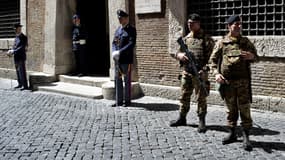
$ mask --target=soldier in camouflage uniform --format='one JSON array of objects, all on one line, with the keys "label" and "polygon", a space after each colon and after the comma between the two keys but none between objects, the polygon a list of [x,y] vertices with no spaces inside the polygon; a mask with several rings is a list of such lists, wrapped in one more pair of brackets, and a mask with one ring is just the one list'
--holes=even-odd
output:
[{"label": "soldier in camouflage uniform", "polygon": [[249,131],[252,126],[252,120],[250,112],[250,105],[252,97],[251,92],[251,80],[250,63],[255,61],[258,59],[257,52],[255,47],[248,38],[241,35],[241,21],[239,16],[234,15],[227,18],[227,24],[229,32],[225,37],[217,42],[210,58],[211,68],[215,76],[216,82],[223,86],[222,97],[225,101],[227,108],[227,120],[230,131],[229,135],[222,140],[222,144],[228,144],[236,141],[237,137],[235,133],[235,127],[236,129],[239,114],[241,118],[241,125],[243,128],[243,145],[244,149],[249,151],[252,150],[252,147],[249,140]]},{"label": "soldier in camouflage uniform", "polygon": [[[170,122],[170,126],[179,126],[186,125],[186,116],[190,109],[190,99],[194,89],[197,97],[198,105],[197,113],[199,118],[198,132],[205,132],[206,130],[205,122],[205,118],[207,111],[207,104],[206,99],[207,95],[203,94],[203,92],[200,92],[202,89],[197,80],[194,76],[193,70],[191,67],[189,70],[187,63],[189,63],[189,60],[185,54],[185,52],[181,52],[181,47],[176,54],[171,56],[180,61],[181,65],[183,69],[181,77],[181,90],[182,94],[180,100],[180,111],[179,118]],[[207,65],[210,55],[214,46],[214,40],[209,36],[204,33],[200,26],[200,16],[195,13],[189,15],[187,23],[190,33],[182,38],[187,46],[189,51],[192,52],[198,65],[197,69],[200,75],[200,80],[201,78],[204,83],[209,93],[210,84],[208,80],[208,74],[209,68]]]}]

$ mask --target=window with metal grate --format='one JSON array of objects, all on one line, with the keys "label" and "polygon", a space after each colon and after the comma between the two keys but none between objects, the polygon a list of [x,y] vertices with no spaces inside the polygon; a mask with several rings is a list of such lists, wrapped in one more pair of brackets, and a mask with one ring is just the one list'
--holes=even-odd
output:
[{"label": "window with metal grate", "polygon": [[218,36],[227,34],[227,29],[225,21],[230,16],[234,14],[241,15],[242,21],[243,35],[285,35],[285,28],[284,24],[285,16],[285,0],[194,0],[187,0],[188,8],[188,14],[195,12],[201,14],[202,23],[202,27],[213,36]]},{"label": "window with metal grate", "polygon": [[0,0],[0,38],[11,38],[15,36],[15,34],[13,26],[15,23],[19,23],[20,21],[20,0]]}]

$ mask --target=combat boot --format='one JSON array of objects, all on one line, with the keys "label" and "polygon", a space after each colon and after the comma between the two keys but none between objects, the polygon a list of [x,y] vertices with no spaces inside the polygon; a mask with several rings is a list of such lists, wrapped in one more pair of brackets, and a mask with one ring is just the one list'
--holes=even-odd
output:
[{"label": "combat boot", "polygon": [[249,140],[249,130],[247,129],[243,129],[242,133],[243,137],[243,146],[244,150],[248,151],[252,151],[252,146]]},{"label": "combat boot", "polygon": [[230,127],[229,133],[228,136],[227,135],[224,139],[223,137],[222,143],[223,145],[235,142],[236,140],[237,142],[237,137],[235,131],[235,127]]},{"label": "combat boot", "polygon": [[186,117],[181,115],[182,114],[180,114],[178,119],[176,120],[172,120],[170,123],[170,127],[183,126],[185,126],[187,124],[186,119]]},{"label": "combat boot", "polygon": [[205,133],[206,131],[205,119],[205,115],[201,115],[203,116],[199,116],[199,120],[198,131],[200,133]]}]

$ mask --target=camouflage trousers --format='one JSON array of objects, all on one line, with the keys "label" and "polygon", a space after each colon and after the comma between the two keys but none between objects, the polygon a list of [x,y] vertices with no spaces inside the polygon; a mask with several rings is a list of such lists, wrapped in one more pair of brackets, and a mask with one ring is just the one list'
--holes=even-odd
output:
[{"label": "camouflage trousers", "polygon": [[228,126],[232,127],[236,127],[239,116],[240,114],[241,122],[241,126],[246,129],[248,129],[252,127],[252,120],[250,110],[250,94],[248,85],[250,84],[249,80],[230,80],[229,83],[230,83],[225,89],[225,101],[227,108],[227,120]]},{"label": "camouflage trousers", "polygon": [[[200,92],[201,88],[200,89],[199,83],[196,78],[195,78],[190,74],[185,73],[187,72],[183,72],[181,79],[181,96],[179,100],[180,100],[180,113],[182,116],[186,116],[190,109],[190,106],[191,96],[193,93],[194,90],[197,100],[197,112],[198,116],[205,116],[207,112],[207,100],[206,102],[207,95],[202,94],[202,92]],[[205,83],[206,82],[207,82],[206,87],[209,92],[209,88],[208,73],[206,72],[205,71],[201,77]]]}]

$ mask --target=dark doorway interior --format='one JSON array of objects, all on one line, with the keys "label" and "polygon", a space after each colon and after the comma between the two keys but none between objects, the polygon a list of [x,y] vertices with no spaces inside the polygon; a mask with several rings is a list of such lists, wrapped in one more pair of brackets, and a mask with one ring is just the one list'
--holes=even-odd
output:
[{"label": "dark doorway interior", "polygon": [[109,48],[109,37],[108,22],[107,1],[101,0],[93,1],[95,0],[77,0],[77,7],[76,9],[81,18],[81,22],[86,26],[88,34],[87,43],[87,59],[86,63],[88,70],[89,75],[98,76],[108,76],[109,74],[110,62],[109,57],[110,59]]}]

